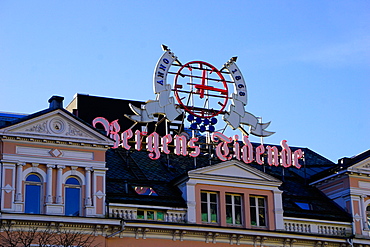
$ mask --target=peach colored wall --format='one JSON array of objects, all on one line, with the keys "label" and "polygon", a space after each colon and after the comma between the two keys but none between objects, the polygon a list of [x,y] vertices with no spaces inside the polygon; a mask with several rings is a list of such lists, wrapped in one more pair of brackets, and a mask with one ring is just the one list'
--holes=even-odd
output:
[{"label": "peach colored wall", "polygon": [[[103,214],[103,198],[99,199],[100,198],[96,198],[96,213],[99,214]],[[100,190],[101,191],[103,192],[103,177],[101,176],[97,176],[96,179],[96,192]]]},{"label": "peach colored wall", "polygon": [[370,182],[370,179],[366,177],[362,178],[352,177],[349,178],[350,182],[350,186],[353,187],[359,188],[359,182],[361,181],[366,182]]},{"label": "peach colored wall", "polygon": [[68,147],[56,145],[46,145],[28,144],[24,144],[9,142],[4,142],[3,149],[3,153],[11,154],[15,154],[16,152],[16,146],[21,146],[39,148],[50,148],[50,149],[54,148],[64,150],[78,151],[85,152],[93,152],[93,156],[95,161],[105,161],[105,150],[85,149],[79,148],[76,146]]},{"label": "peach colored wall", "polygon": [[249,198],[250,195],[263,196],[267,197],[267,225],[269,230],[274,230],[275,228],[274,205],[273,196],[273,192],[271,191],[252,189],[241,188],[222,186],[213,185],[197,184],[195,187],[196,209],[196,222],[199,224],[203,224],[201,218],[201,200],[200,195],[201,191],[211,191],[219,193],[219,198],[221,207],[219,207],[219,215],[222,216],[220,220],[218,225],[227,226],[226,222],[225,193],[232,193],[241,194],[243,198],[243,226],[246,228],[252,228],[250,223]]},{"label": "peach colored wall", "polygon": [[[153,238],[142,239],[128,238],[126,237],[122,238],[116,237],[107,239],[107,246],[110,247],[123,247],[121,246],[128,247],[172,247],[176,246],[183,247],[190,247],[188,246],[194,247],[198,246],[202,247],[202,246],[206,247],[213,246],[226,247],[230,247],[230,243],[218,243],[216,238],[216,244],[212,244],[212,239],[208,244],[204,241],[190,241],[186,240],[182,241],[178,240],[175,241],[167,239],[151,239]],[[242,245],[247,247],[251,247],[254,245]],[[233,244],[236,246],[236,243]]]},{"label": "peach colored wall", "polygon": [[[4,191],[3,190],[4,204],[4,209],[10,209],[12,208],[13,194],[12,192],[7,193]],[[5,169],[4,176],[5,174],[4,184],[5,186],[9,184],[11,186],[14,188],[13,181],[13,169]]]}]

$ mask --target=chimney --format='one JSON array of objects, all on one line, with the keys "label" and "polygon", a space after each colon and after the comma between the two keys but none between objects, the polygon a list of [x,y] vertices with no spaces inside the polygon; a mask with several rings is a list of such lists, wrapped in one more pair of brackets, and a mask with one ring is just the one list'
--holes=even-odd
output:
[{"label": "chimney", "polygon": [[59,109],[63,108],[63,103],[64,97],[60,96],[53,96],[47,101],[51,104],[49,104],[49,109]]}]

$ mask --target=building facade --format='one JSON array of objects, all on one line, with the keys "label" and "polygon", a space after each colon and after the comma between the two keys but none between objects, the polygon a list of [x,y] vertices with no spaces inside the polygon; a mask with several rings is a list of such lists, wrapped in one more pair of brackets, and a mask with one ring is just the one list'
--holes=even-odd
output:
[{"label": "building facade", "polygon": [[[48,228],[51,234],[68,235],[75,232],[93,239],[93,243],[72,244],[68,246],[181,246],[227,246],[234,245],[259,247],[274,246],[284,247],[303,246],[370,246],[369,226],[370,208],[370,150],[351,158],[344,158],[335,163],[307,148],[302,148],[305,157],[300,160],[301,170],[294,167],[269,166],[266,161],[261,165],[256,162],[246,163],[237,159],[221,161],[204,148],[198,157],[194,157],[175,154],[172,141],[168,146],[171,152],[162,154],[156,159],[151,159],[147,150],[137,148],[133,142],[128,141],[129,149],[121,147],[113,148],[115,141],[108,137],[106,133],[92,126],[92,118],[103,117],[110,121],[118,119],[122,126],[132,126],[132,121],[122,116],[113,116],[109,113],[98,112],[98,105],[104,106],[108,101],[115,105],[127,103],[121,100],[78,95],[64,110],[62,97],[54,96],[49,100],[49,108],[30,115],[16,115],[2,114],[0,119],[1,197],[1,211],[2,237],[11,231],[42,231]],[[184,129],[180,118],[175,125],[158,127],[180,132]],[[30,246],[40,246],[34,240]],[[291,147],[292,153],[299,147]],[[139,131],[144,126],[135,126]],[[252,144],[254,148],[260,144]]]}]

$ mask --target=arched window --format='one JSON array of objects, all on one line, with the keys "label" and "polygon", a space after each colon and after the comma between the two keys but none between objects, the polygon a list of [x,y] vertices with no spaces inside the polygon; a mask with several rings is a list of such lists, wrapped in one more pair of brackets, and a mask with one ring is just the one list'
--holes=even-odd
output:
[{"label": "arched window", "polygon": [[65,215],[68,216],[79,216],[80,214],[80,208],[81,202],[80,204],[81,192],[81,186],[80,182],[77,178],[73,177],[69,177],[66,181],[65,186]]},{"label": "arched window", "polygon": [[40,214],[41,206],[41,199],[42,201],[41,192],[42,184],[41,179],[38,175],[34,174],[31,174],[27,176],[25,183],[25,213],[38,214]]}]

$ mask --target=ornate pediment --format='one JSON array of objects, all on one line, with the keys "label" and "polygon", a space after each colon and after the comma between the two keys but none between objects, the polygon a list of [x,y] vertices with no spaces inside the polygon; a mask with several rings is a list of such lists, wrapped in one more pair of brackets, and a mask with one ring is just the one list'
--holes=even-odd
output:
[{"label": "ornate pediment", "polygon": [[57,110],[45,114],[37,116],[4,128],[0,130],[0,134],[20,137],[37,138],[52,139],[68,141],[89,142],[112,142],[109,138],[98,132],[89,126],[62,110]]},{"label": "ornate pediment", "polygon": [[245,163],[235,160],[230,160],[232,161],[227,161],[214,165],[190,171],[189,173],[189,177],[195,177],[207,179],[216,179],[233,180],[238,181],[236,180],[244,181],[248,180],[257,182],[262,183],[264,182],[281,183],[281,181]]}]

